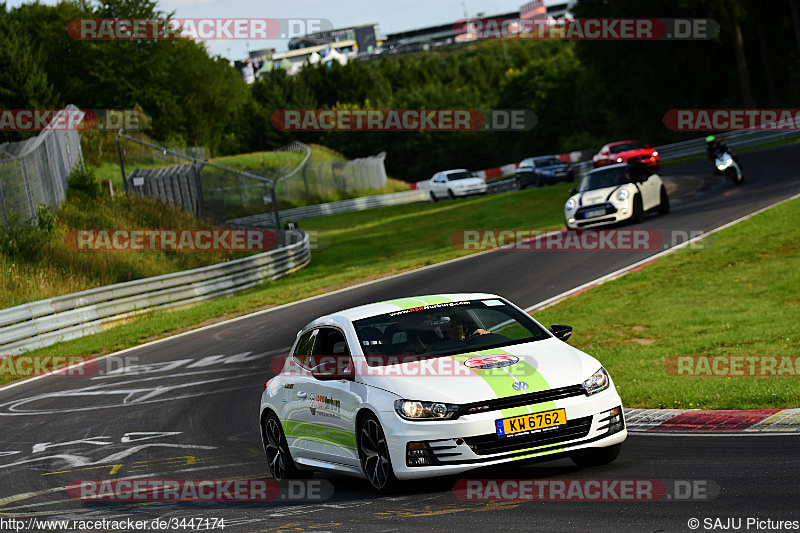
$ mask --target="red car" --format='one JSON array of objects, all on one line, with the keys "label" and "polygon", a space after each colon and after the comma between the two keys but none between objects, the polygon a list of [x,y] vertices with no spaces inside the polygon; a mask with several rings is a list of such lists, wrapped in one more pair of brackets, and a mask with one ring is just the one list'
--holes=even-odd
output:
[{"label": "red car", "polygon": [[657,169],[659,166],[659,161],[658,152],[648,145],[636,140],[627,140],[607,144],[600,149],[599,153],[593,156],[593,160],[595,168],[619,163],[640,162],[650,168]]}]

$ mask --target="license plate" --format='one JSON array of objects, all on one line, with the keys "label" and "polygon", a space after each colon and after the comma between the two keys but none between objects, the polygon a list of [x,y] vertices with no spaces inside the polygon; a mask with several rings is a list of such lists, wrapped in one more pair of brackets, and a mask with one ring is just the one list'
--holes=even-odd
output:
[{"label": "license plate", "polygon": [[505,437],[522,434],[546,428],[556,427],[566,425],[567,421],[565,409],[554,410],[529,414],[496,420],[496,429],[498,437]]},{"label": "license plate", "polygon": [[585,211],[584,218],[589,218],[601,216],[605,215],[606,211],[605,209],[596,209],[592,210]]}]

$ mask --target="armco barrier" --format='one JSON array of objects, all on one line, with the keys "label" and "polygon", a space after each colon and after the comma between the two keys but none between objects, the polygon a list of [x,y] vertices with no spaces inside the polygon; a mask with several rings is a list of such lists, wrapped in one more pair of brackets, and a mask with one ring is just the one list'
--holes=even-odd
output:
[{"label": "armco barrier", "polygon": [[[327,215],[363,210],[372,208],[420,202],[431,200],[428,190],[412,190],[394,193],[356,198],[334,202],[313,205],[280,211],[279,215],[281,223],[290,222],[296,222]],[[256,215],[234,219],[226,221],[229,227],[238,228],[251,228],[272,227],[274,223],[274,213],[265,213]]]},{"label": "armco barrier", "polygon": [[15,354],[100,332],[104,323],[118,320],[146,311],[190,304],[250,288],[267,279],[277,279],[307,265],[311,259],[309,235],[298,232],[287,232],[287,237],[296,242],[287,246],[252,256],[223,263],[175,273],[107,286],[21,305],[0,311],[0,357]]}]

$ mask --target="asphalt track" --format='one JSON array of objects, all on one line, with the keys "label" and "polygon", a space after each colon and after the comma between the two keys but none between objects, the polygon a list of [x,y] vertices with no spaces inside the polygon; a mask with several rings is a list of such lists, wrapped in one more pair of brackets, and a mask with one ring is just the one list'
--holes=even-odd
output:
[{"label": "asphalt track", "polygon": [[[580,470],[567,459],[541,464],[472,472],[460,478],[657,480],[669,489],[685,482],[703,488],[686,500],[675,493],[656,501],[461,501],[452,490],[459,478],[443,478],[407,484],[400,495],[376,498],[361,480],[318,473],[314,481],[334,488],[333,497],[324,501],[252,503],[105,503],[73,501],[64,489],[72,480],[136,478],[175,479],[269,478],[260,441],[257,412],[263,382],[270,377],[269,360],[288,349],[297,331],[314,316],[363,303],[425,293],[486,291],[501,294],[525,308],[647,257],[657,252],[499,251],[474,256],[291,305],[146,346],[103,361],[93,377],[48,377],[0,391],[0,518],[29,517],[77,519],[225,518],[225,532],[354,530],[367,531],[527,529],[554,530],[689,531],[689,518],[700,519],[700,530],[706,530],[704,519],[743,519],[740,529],[747,529],[747,518],[800,521],[800,436],[730,436],[630,435],[617,462],[605,467]],[[650,217],[636,227],[678,236],[707,231],[800,192],[799,144],[740,155],[748,180],[741,188],[717,179],[711,187],[674,202],[671,215]],[[663,176],[710,176],[707,161],[665,167]],[[749,526],[750,531],[767,530],[766,522]]]}]

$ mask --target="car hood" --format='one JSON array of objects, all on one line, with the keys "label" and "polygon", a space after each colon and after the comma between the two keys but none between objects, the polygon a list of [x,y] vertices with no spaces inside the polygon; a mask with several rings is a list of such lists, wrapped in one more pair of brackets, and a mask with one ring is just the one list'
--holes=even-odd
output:
[{"label": "car hood", "polygon": [[644,155],[651,156],[655,149],[649,148],[650,149],[644,148],[646,149],[636,149],[620,152],[613,154],[609,154],[612,159],[620,158],[626,159],[637,156]]},{"label": "car hood", "polygon": [[455,180],[448,183],[455,187],[461,186],[470,187],[477,186],[485,184],[484,180],[480,178],[467,178],[465,179]]},{"label": "car hood", "polygon": [[561,170],[565,170],[569,167],[568,166],[567,164],[560,164],[556,165],[550,165],[541,167],[537,167],[537,170],[552,171]]},{"label": "car hood", "polygon": [[612,200],[608,197],[614,192],[619,189],[629,187],[636,187],[632,184],[622,184],[624,185],[603,188],[581,192],[574,196],[581,206],[587,206],[606,202]]},{"label": "car hood", "polygon": [[[366,384],[392,392],[405,399],[454,403],[465,403],[494,399],[579,384],[588,378],[602,366],[592,357],[555,338],[488,350],[382,367],[371,367],[377,373],[359,377]],[[468,368],[464,363],[468,360],[474,365],[482,362],[490,368]],[[527,388],[513,386],[516,381],[526,382]],[[508,365],[501,368],[491,368],[492,365]]]}]

